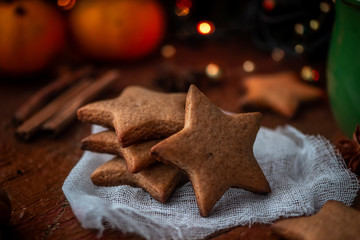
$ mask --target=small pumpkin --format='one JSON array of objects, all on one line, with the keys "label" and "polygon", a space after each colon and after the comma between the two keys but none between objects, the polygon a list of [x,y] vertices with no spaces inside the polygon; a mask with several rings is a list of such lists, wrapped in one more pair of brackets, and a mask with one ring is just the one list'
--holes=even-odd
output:
[{"label": "small pumpkin", "polygon": [[65,42],[65,27],[64,22],[59,12],[50,5],[43,1],[37,0],[28,1],[28,0],[17,0],[10,2],[0,2],[0,71],[12,74],[25,74],[37,71],[45,67],[54,56],[63,46]]},{"label": "small pumpkin", "polygon": [[93,0],[83,0],[77,2],[72,10],[70,18],[70,24],[73,36],[81,49],[86,54],[99,59],[108,60],[132,60],[141,58],[147,55],[156,48],[161,41],[165,31],[165,14],[161,5],[155,0],[119,0],[115,1]]}]

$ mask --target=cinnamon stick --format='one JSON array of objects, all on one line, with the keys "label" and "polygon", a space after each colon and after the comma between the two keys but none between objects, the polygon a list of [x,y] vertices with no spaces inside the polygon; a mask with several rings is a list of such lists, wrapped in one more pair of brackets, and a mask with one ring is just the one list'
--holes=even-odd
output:
[{"label": "cinnamon stick", "polygon": [[110,70],[102,75],[99,79],[94,82],[85,89],[74,98],[60,110],[48,120],[43,124],[42,129],[49,133],[53,135],[57,135],[59,133],[72,122],[76,119],[76,113],[77,109],[96,98],[106,89],[117,79],[119,78],[120,73],[115,70]]},{"label": "cinnamon stick", "polygon": [[24,121],[46,104],[49,100],[52,97],[59,93],[67,87],[69,86],[77,80],[89,74],[92,70],[90,66],[86,66],[75,71],[66,73],[57,78],[56,80],[49,84],[44,87],[37,92],[21,106],[19,108],[15,113],[13,117],[13,122],[17,125],[21,124]]},{"label": "cinnamon stick", "polygon": [[61,108],[83,91],[86,87],[90,85],[90,80],[84,80],[78,83],[77,83],[58,97],[53,101],[47,105],[42,109],[33,115],[16,129],[16,136],[24,140],[28,140],[40,129],[41,125],[53,115]]}]

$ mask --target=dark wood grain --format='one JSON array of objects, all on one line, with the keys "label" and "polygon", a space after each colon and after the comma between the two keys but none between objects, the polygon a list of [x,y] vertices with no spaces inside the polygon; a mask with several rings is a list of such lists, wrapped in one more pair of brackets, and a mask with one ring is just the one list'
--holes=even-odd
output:
[{"label": "dark wood grain", "polygon": [[[16,109],[45,84],[43,80],[14,82],[2,76],[0,84],[0,185],[8,194],[11,200],[13,210],[10,225],[3,230],[4,236],[8,239],[96,239],[97,231],[82,228],[80,224],[74,216],[70,207],[61,189],[63,182],[82,154],[80,147],[80,140],[89,134],[91,125],[75,122],[55,139],[43,134],[38,135],[31,142],[23,142],[15,138],[15,129],[11,120]],[[156,71],[160,64],[166,63],[175,65],[179,70],[190,68],[200,70],[211,61],[220,65],[227,74],[220,86],[206,86],[201,89],[215,104],[226,110],[236,112],[241,110],[237,108],[236,103],[241,92],[238,86],[241,79],[247,75],[242,69],[242,63],[249,58],[256,63],[256,72],[271,72],[281,70],[292,70],[299,72],[305,60],[297,59],[286,59],[279,63],[272,60],[269,55],[253,48],[249,42],[238,40],[224,43],[210,42],[194,47],[177,46],[177,53],[175,57],[169,60],[164,59],[157,55],[135,64],[115,64],[122,72],[122,78],[114,84],[113,88],[100,97],[109,98],[118,95],[125,86],[136,84],[153,88],[157,87],[152,83],[156,75]],[[268,111],[264,113],[262,125],[268,127],[273,128],[279,125],[290,124],[307,134],[320,134],[334,142],[342,135],[331,113],[328,101],[323,101],[301,107],[297,115],[292,119],[287,119]],[[255,225],[251,227],[243,226],[210,236],[214,239],[279,239],[271,234],[269,225]],[[118,231],[106,230],[103,235],[105,239],[142,239],[135,235],[125,235]],[[322,71],[319,86],[325,87],[325,79]],[[313,63],[323,70],[324,61]]]}]

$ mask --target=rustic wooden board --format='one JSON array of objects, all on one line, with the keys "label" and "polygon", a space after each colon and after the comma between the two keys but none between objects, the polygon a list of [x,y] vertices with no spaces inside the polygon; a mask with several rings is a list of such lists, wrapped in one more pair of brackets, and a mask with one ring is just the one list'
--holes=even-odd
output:
[{"label": "rustic wooden board", "polygon": [[[97,231],[83,229],[73,214],[69,205],[61,189],[63,182],[82,154],[79,141],[90,133],[90,125],[76,122],[55,139],[42,134],[27,142],[19,141],[14,135],[15,129],[11,119],[16,109],[42,86],[48,82],[45,78],[33,82],[27,81],[17,82],[1,76],[0,85],[0,185],[8,194],[11,200],[13,210],[10,225],[3,229],[4,236],[10,239],[95,239]],[[236,73],[223,80],[223,85],[216,87],[209,86],[202,89],[215,104],[228,111],[238,111],[236,104],[240,92],[237,86],[242,77],[247,75],[241,71],[241,63],[247,59],[252,59],[257,65],[257,72],[266,72],[284,69],[299,71],[302,65],[302,61],[296,60],[280,63],[276,63],[267,55],[254,49],[247,41],[241,43],[236,41],[227,44],[209,43],[197,49],[185,47],[178,47],[176,58],[171,60],[180,69],[196,68],[201,69],[212,60],[217,59],[224,70],[229,69]],[[328,102],[326,101],[301,107],[298,114],[292,119],[287,119],[270,112],[265,112],[261,125],[273,128],[279,125],[290,124],[307,134],[321,134],[334,142],[342,135],[333,118]],[[109,98],[118,95],[125,86],[136,84],[151,87],[158,65],[166,60],[156,56],[140,63],[126,66],[118,64],[123,76],[121,80],[115,83],[113,88],[105,93],[101,98]],[[269,225],[255,225],[251,227],[241,227],[215,234],[209,237],[216,239],[279,239],[271,234]],[[103,236],[107,239],[142,239],[135,235],[125,235],[118,231],[106,230]],[[324,77],[320,85],[324,87]],[[318,66],[324,66],[324,60]]]}]

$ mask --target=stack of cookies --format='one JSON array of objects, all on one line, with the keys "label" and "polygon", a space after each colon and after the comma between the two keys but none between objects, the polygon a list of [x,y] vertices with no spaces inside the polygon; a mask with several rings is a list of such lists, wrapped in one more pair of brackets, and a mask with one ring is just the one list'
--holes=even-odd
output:
[{"label": "stack of cookies", "polygon": [[114,99],[96,102],[86,105],[78,110],[78,120],[104,126],[112,130],[91,135],[82,140],[82,148],[86,150],[117,155],[113,159],[105,163],[94,171],[91,178],[95,185],[104,186],[129,185],[142,188],[158,201],[165,203],[177,187],[189,179],[194,189],[195,195],[201,216],[206,217],[219,199],[231,186],[251,191],[255,193],[265,194],[271,192],[270,187],[264,175],[253,154],[253,146],[260,124],[261,113],[246,113],[234,115],[227,115],[220,110],[202,93],[192,84],[187,94],[181,93],[160,93],[136,86],[127,87],[120,96]]},{"label": "stack of cookies", "polygon": [[184,183],[186,179],[185,175],[181,171],[175,167],[159,163],[150,155],[150,149],[163,138],[165,138],[181,130],[184,124],[184,108],[186,95],[182,93],[173,94],[157,93],[138,86],[131,86],[126,88],[118,98],[88,104],[78,110],[78,119],[82,121],[104,126],[112,130],[102,132],[88,136],[82,140],[82,149],[102,153],[107,153],[117,155],[113,159],[107,162],[95,170],[91,177],[94,184],[100,186],[130,185],[142,188],[157,200],[164,203],[179,184]]}]

